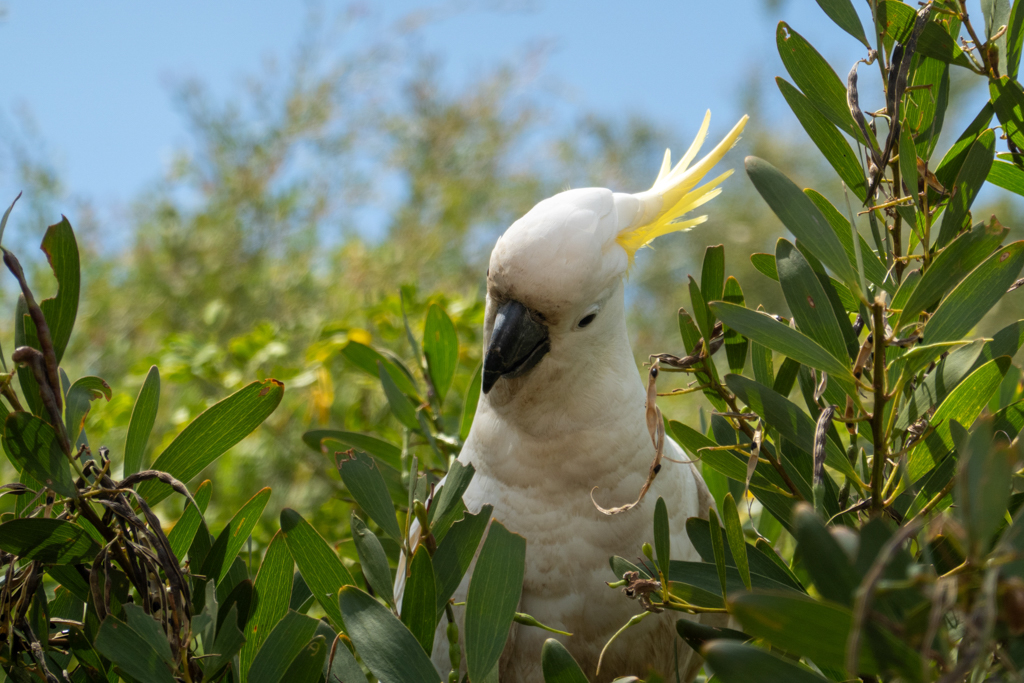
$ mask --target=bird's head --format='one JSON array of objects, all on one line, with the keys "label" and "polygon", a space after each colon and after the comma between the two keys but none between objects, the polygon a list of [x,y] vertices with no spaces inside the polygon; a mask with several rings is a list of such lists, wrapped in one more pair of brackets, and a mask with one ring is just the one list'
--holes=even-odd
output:
[{"label": "bird's head", "polygon": [[661,235],[690,228],[705,221],[707,216],[685,219],[683,215],[721,193],[718,185],[731,174],[731,169],[697,188],[704,176],[737,141],[747,120],[745,115],[715,149],[691,167],[706,134],[710,119],[709,111],[692,146],[673,168],[668,150],[653,188],[637,194],[617,193],[601,188],[570,189],[541,202],[516,222],[500,237],[491,254],[487,280],[488,311],[485,326],[486,349],[481,387],[486,394],[501,380],[525,376],[549,356],[568,366],[575,359],[592,357],[611,339],[618,341],[624,331],[622,296],[623,277],[632,263],[636,251]]}]

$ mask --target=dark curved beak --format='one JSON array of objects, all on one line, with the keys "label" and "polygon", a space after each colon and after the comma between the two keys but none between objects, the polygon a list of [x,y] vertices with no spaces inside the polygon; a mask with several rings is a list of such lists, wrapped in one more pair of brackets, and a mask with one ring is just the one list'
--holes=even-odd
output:
[{"label": "dark curved beak", "polygon": [[500,377],[518,377],[533,368],[550,349],[550,343],[547,326],[537,320],[537,316],[521,303],[511,300],[501,306],[498,311],[484,361],[482,381],[482,391],[487,394]]}]

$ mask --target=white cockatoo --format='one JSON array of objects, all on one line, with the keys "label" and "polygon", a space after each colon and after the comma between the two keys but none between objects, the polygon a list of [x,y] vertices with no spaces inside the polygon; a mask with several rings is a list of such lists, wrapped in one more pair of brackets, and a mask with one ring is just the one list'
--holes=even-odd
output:
[{"label": "white cockatoo", "polygon": [[[471,513],[493,504],[493,518],[527,539],[525,577],[520,608],[542,623],[574,635],[559,638],[592,680],[608,681],[625,674],[644,675],[650,668],[673,676],[678,656],[680,674],[692,676],[700,661],[679,638],[673,625],[680,613],[653,614],[623,634],[608,648],[597,677],[598,656],[610,637],[641,609],[637,603],[608,587],[610,555],[637,558],[644,542],[652,542],[653,509],[659,495],[668,503],[673,559],[700,560],[684,530],[687,517],[706,517],[713,500],[699,474],[675,441],[665,441],[663,465],[642,503],[622,514],[606,515],[594,506],[612,507],[635,500],[648,475],[655,451],[646,421],[646,392],[628,339],[623,282],[637,250],[659,236],[700,224],[707,216],[686,219],[681,216],[718,195],[729,170],[697,188],[698,183],[736,142],[747,120],[746,115],[710,153],[692,166],[710,125],[709,111],[692,146],[673,168],[668,150],[653,188],[635,195],[598,188],[568,190],[539,203],[500,236],[490,257],[487,282],[482,392],[471,431],[458,459],[477,470],[463,499]],[[542,682],[541,647],[552,634],[537,628],[515,624],[498,668],[501,683]],[[450,668],[443,619],[434,644],[433,661],[443,676]],[[469,583],[469,573],[453,598],[464,602]]]}]

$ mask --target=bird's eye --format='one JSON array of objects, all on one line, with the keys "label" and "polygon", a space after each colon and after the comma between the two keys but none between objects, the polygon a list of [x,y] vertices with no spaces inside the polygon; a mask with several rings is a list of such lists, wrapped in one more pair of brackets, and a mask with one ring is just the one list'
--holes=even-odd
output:
[{"label": "bird's eye", "polygon": [[579,328],[585,328],[593,322],[596,317],[596,313],[591,313],[582,318],[578,324]]}]

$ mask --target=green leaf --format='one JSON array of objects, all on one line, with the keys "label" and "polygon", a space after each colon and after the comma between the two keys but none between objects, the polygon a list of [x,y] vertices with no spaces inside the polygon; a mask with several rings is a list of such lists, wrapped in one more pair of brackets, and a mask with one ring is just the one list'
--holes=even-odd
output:
[{"label": "green leaf", "polygon": [[[78,310],[80,286],[80,264],[78,247],[71,225],[63,216],[61,222],[50,226],[47,230],[40,248],[46,255],[58,284],[58,291],[55,296],[44,300],[39,303],[49,328],[57,362],[59,364],[70,339]],[[26,325],[31,325],[31,321],[26,321]]]},{"label": "green leaf", "polygon": [[968,274],[939,305],[924,328],[924,337],[929,344],[961,338],[975,326],[982,318],[1003,296],[1018,276],[1024,266],[1024,241],[1018,241],[999,249]]},{"label": "green leaf", "polygon": [[292,681],[316,681],[323,678],[323,669],[328,653],[328,648],[324,636],[317,636],[300,650],[285,673],[279,680],[285,683]]},{"label": "green leaf", "polygon": [[851,191],[863,202],[867,196],[867,183],[860,163],[856,155],[845,138],[811,101],[785,79],[777,77],[776,82],[784,97],[811,140]]},{"label": "green leaf", "polygon": [[900,130],[899,147],[899,166],[902,182],[906,187],[909,196],[914,199],[914,206],[919,206],[918,185],[917,152],[913,140],[913,129],[909,121],[905,121]]},{"label": "green leaf", "polygon": [[772,351],[763,345],[756,342],[752,342],[751,347],[751,358],[752,368],[756,381],[766,386],[770,386],[774,384],[774,373]]},{"label": "green leaf", "polygon": [[854,292],[859,286],[856,273],[839,239],[817,206],[790,180],[770,163],[756,157],[747,157],[745,164],[748,175],[762,197],[791,233],[808,247],[811,253],[830,269]]},{"label": "green leaf", "polygon": [[71,473],[70,464],[60,444],[59,438],[53,427],[42,419],[26,412],[15,412],[8,415],[5,421],[4,448],[8,456],[17,469],[23,470],[57,493],[67,497],[74,497],[77,492]]},{"label": "green leaf", "polygon": [[85,420],[89,412],[91,401],[102,397],[109,401],[112,395],[109,385],[99,377],[87,376],[77,380],[71,385],[66,394],[65,405],[65,426],[69,441],[73,444],[77,442],[79,434],[84,427]]},{"label": "green leaf", "polygon": [[750,339],[778,352],[786,355],[803,364],[829,373],[832,378],[854,382],[848,359],[845,363],[834,356],[808,336],[777,321],[769,315],[724,302],[714,302],[711,307],[715,315]]},{"label": "green leaf", "polygon": [[757,271],[777,282],[779,279],[774,255],[765,253],[755,253],[750,256],[751,263]]},{"label": "green leaf", "polygon": [[183,514],[167,535],[170,546],[176,558],[182,558],[189,547],[199,527],[212,495],[212,482],[205,479],[192,495],[198,508],[190,502],[186,500]]},{"label": "green leaf", "polygon": [[743,583],[747,590],[751,590],[750,570],[747,557],[747,548],[735,501],[731,493],[726,495],[723,510],[723,519],[725,527],[727,541]]},{"label": "green leaf", "polygon": [[782,238],[777,241],[776,254],[777,268],[784,295],[799,329],[833,355],[841,364],[846,365],[849,361],[849,357],[841,328],[824,290],[807,261],[794,245]]},{"label": "green leaf", "polygon": [[723,299],[725,273],[724,246],[720,244],[706,247],[701,274],[701,294],[705,302]]},{"label": "green leaf", "polygon": [[[749,341],[735,330],[724,326],[724,343],[730,370],[735,373],[742,373],[745,365]],[[742,290],[735,277],[729,276],[725,283],[723,300],[738,306],[746,306]]]},{"label": "green leaf", "polygon": [[465,645],[467,665],[470,680],[483,681],[497,665],[509,633],[521,595],[525,568],[526,539],[509,531],[499,522],[494,520],[489,528],[471,578],[466,601],[465,622]]},{"label": "green leaf", "polygon": [[[287,683],[297,679],[286,677],[290,665],[299,655],[314,636],[317,626],[317,620],[294,611],[290,609],[269,634],[253,660],[248,672],[248,683]],[[315,670],[318,675],[322,666],[322,660]]]},{"label": "green leaf", "polygon": [[258,492],[240,508],[220,533],[202,565],[202,574],[220,583],[230,568],[233,561],[257,524],[270,498],[271,490],[268,486]]},{"label": "green leaf", "polygon": [[654,518],[654,540],[656,555],[659,567],[663,573],[667,572],[671,556],[671,544],[667,508],[663,498],[659,496],[658,500],[655,507]]},{"label": "green leaf", "polygon": [[715,672],[715,679],[727,683],[749,683],[754,680],[760,683],[827,683],[828,679],[813,672],[792,659],[787,659],[754,646],[732,640],[714,640],[703,648],[703,655]]},{"label": "green leaf", "polygon": [[91,561],[99,551],[99,547],[82,527],[70,522],[56,519],[38,518],[22,518],[8,521],[0,525],[0,548],[22,559],[31,559],[46,564],[76,564],[87,560]]},{"label": "green leaf", "polygon": [[336,628],[342,628],[342,617],[337,602],[338,591],[345,585],[354,585],[355,581],[331,546],[297,511],[285,507],[280,514],[280,522],[282,534],[293,559],[313,596],[323,609]]},{"label": "green leaf", "polygon": [[1017,79],[1021,55],[1024,42],[1024,8],[1019,0],[1014,0],[1007,25],[1006,43],[1005,48],[1006,61],[1005,70],[1001,73],[1006,73],[1010,79]]},{"label": "green leaf", "polygon": [[142,467],[145,457],[145,451],[155,420],[159,406],[160,390],[160,379],[158,367],[154,365],[150,369],[141,388],[133,409],[127,432],[124,449],[124,472],[125,476],[138,472]]},{"label": "green leaf", "polygon": [[727,585],[725,559],[725,551],[719,519],[715,510],[712,507],[709,511],[709,526],[715,565],[720,583],[721,591],[721,595],[724,599],[727,595]]},{"label": "green leaf", "polygon": [[[924,27],[918,41],[917,54],[962,66],[970,69],[970,62],[957,45],[944,26],[934,21],[929,21]],[[884,0],[877,3],[877,15],[880,28],[885,34],[885,49],[890,50],[894,41],[905,43],[909,38],[916,19],[916,13],[913,8],[896,0]]]},{"label": "green leaf", "polygon": [[493,507],[485,504],[477,515],[466,513],[462,519],[454,524],[439,544],[432,558],[437,582],[436,591],[438,615],[445,610],[445,606],[461,582],[472,561],[488,523]]},{"label": "green leaf", "polygon": [[776,38],[778,50],[783,63],[796,85],[822,114],[842,131],[864,144],[863,134],[855,122],[847,104],[846,87],[822,56],[799,34],[784,22],[780,22],[777,29]]},{"label": "green leaf", "polygon": [[349,635],[364,663],[379,680],[391,683],[416,683],[441,682],[439,677],[430,659],[423,651],[415,637],[389,610],[364,592],[353,586],[348,586],[342,589],[340,596],[340,606]]},{"label": "green leaf", "polygon": [[465,395],[459,431],[459,437],[463,442],[467,439],[474,419],[481,391],[482,371],[482,363],[480,363],[475,370]]},{"label": "green leaf", "polygon": [[[217,633],[212,646],[207,647],[204,642],[205,654],[214,656],[203,660],[203,668],[207,676],[212,677],[232,661],[246,642],[238,624],[239,620],[238,604],[225,605],[220,608],[225,615],[222,622],[218,623]],[[252,586],[251,582],[245,581],[250,590]]]},{"label": "green leaf", "polygon": [[[673,420],[669,422],[669,428],[676,439],[693,459],[699,459],[707,466],[736,481],[745,482],[747,462],[742,457],[732,451],[720,450],[705,450],[711,448],[715,448],[719,445],[709,438],[684,424]],[[751,486],[773,491],[784,490],[784,483],[775,471],[763,463],[759,463],[751,479]]]},{"label": "green leaf", "polygon": [[[693,353],[696,348],[696,344],[701,340],[702,335],[690,314],[681,308],[678,313],[678,321],[681,337],[688,354]],[[713,363],[707,363],[707,372],[704,368],[705,364],[701,363],[696,375],[697,381],[703,385],[711,385],[720,383],[716,367]],[[722,411],[728,410],[728,407],[717,391],[710,387],[703,390],[703,394],[716,409]],[[691,283],[691,298],[694,291],[700,296],[699,290]],[[706,312],[709,317],[710,312]]]},{"label": "green leaf", "polygon": [[949,243],[958,233],[969,216],[969,209],[987,177],[993,162],[995,151],[995,133],[991,130],[987,130],[979,136],[969,149],[952,188],[949,188],[952,193],[943,215],[936,246],[942,247]]},{"label": "green leaf", "polygon": [[980,112],[967,127],[943,158],[935,171],[936,177],[942,185],[948,189],[952,188],[969,151],[977,138],[987,129],[994,113],[992,102],[986,102]]},{"label": "green leaf", "polygon": [[[821,212],[841,244],[851,268],[856,269],[856,252],[849,218],[836,209],[824,196],[812,189],[808,188],[803,192]],[[896,288],[895,284],[889,276],[888,270],[871,248],[866,240],[858,234],[857,238],[859,242],[863,267],[866,279],[877,287],[885,290],[891,294],[895,292]],[[837,288],[846,286],[835,280],[834,284]]]},{"label": "green leaf", "polygon": [[420,428],[416,408],[405,394],[400,390],[384,364],[379,363],[379,379],[393,414],[404,427],[417,432]]},{"label": "green leaf", "polygon": [[253,586],[257,601],[253,612],[244,629],[246,642],[240,653],[240,670],[242,683],[246,683],[252,662],[274,626],[287,614],[291,591],[294,564],[287,545],[284,533],[280,531],[272,538],[259,569]]},{"label": "green leaf", "polygon": [[460,515],[460,502],[474,475],[475,469],[472,464],[465,465],[455,459],[445,478],[439,495],[435,493],[435,502],[431,509],[431,532],[434,536],[436,541],[440,542],[451,526]]},{"label": "green leaf", "polygon": [[1024,171],[1013,164],[1004,161],[994,160],[990,169],[986,180],[991,183],[997,186],[1010,191],[1016,194],[1024,196]]},{"label": "green leaf", "polygon": [[342,480],[345,486],[359,505],[376,524],[389,536],[400,545],[403,541],[402,534],[397,521],[393,504],[385,482],[373,458],[365,454],[354,452],[351,457],[339,461],[339,468]]},{"label": "green leaf", "polygon": [[1005,134],[1018,148],[1024,147],[1024,92],[1019,84],[1005,76],[997,80],[989,80],[991,100],[995,113],[1003,127]]},{"label": "green leaf", "polygon": [[101,625],[94,641],[95,648],[129,676],[147,683],[175,683],[169,667],[152,642],[124,622],[112,616],[108,616]]},{"label": "green leaf", "polygon": [[689,278],[689,290],[691,297],[691,305],[694,312],[693,316],[704,342],[705,349],[710,346],[715,319],[702,295],[701,290],[691,275]]},{"label": "green leaf", "polygon": [[[846,646],[853,619],[851,609],[835,603],[815,600],[803,595],[793,594],[743,593],[730,600],[730,612],[742,625],[745,632],[752,636],[766,639],[772,646],[796,655],[806,656],[820,666],[845,670]],[[904,656],[908,667],[915,661],[920,668],[920,658],[916,653],[887,632],[871,624],[867,624],[873,636],[884,638],[889,647],[897,650]],[[883,672],[869,645],[870,638],[861,638],[861,648],[858,663],[858,674],[876,675]]]},{"label": "green leaf", "polygon": [[353,539],[363,573],[370,588],[390,606],[394,607],[395,603],[392,586],[393,580],[386,555],[377,536],[372,533],[361,519],[353,512],[351,516],[351,527]]},{"label": "green leaf", "polygon": [[867,41],[862,24],[850,0],[817,0],[820,7],[837,25],[870,49],[871,45]]},{"label": "green leaf", "polygon": [[[1009,231],[993,219],[989,224],[979,223],[970,230],[958,237],[937,255],[907,300],[896,324],[896,329],[913,322],[917,316],[937,302],[940,298],[997,249]],[[897,303],[894,299],[893,306]]]},{"label": "green leaf", "polygon": [[970,434],[957,422],[951,420],[950,433],[955,445],[960,466],[957,475],[955,491],[957,516],[966,528],[971,557],[976,561],[981,561],[1005,515],[1011,490],[1011,456],[1015,462],[1016,454],[1004,447],[994,447],[992,441],[992,417],[982,417]]},{"label": "green leaf", "polygon": [[426,654],[431,655],[437,623],[436,578],[428,549],[421,545],[414,552],[410,566],[410,570],[402,600],[401,621],[414,635]]},{"label": "green leaf", "polygon": [[[792,572],[770,547],[766,550],[747,545],[745,549],[747,556],[750,575],[758,575],[783,585],[783,587],[805,592],[803,587]],[[687,519],[686,528],[688,537],[704,562],[714,563],[714,553],[711,538],[710,523],[703,519],[695,517]],[[725,548],[725,563],[727,568],[736,568],[737,564],[730,549]]]},{"label": "green leaf", "polygon": [[302,437],[304,442],[313,450],[327,454],[329,450],[325,442],[336,441],[344,445],[367,453],[396,469],[401,469],[401,448],[393,444],[373,436],[354,432],[326,429],[306,431]]},{"label": "green leaf", "polygon": [[805,503],[799,503],[794,510],[794,534],[798,543],[797,550],[819,593],[826,599],[848,606],[852,605],[853,596],[860,582],[860,578],[848,560],[845,553],[810,506]]},{"label": "green leaf", "polygon": [[588,683],[588,679],[576,661],[564,646],[553,638],[548,638],[543,645],[541,655],[541,660],[544,683]]},{"label": "green leaf", "polygon": [[407,369],[373,349],[369,347],[354,341],[349,341],[342,350],[342,355],[362,371],[374,377],[379,378],[378,364],[384,365],[392,379],[402,393],[411,396],[418,396],[419,393],[411,376]]},{"label": "green leaf", "polygon": [[447,313],[436,303],[429,307],[426,319],[423,344],[423,350],[432,384],[438,395],[438,403],[442,402],[451,386],[458,363],[458,340],[455,327]]},{"label": "green leaf", "polygon": [[123,604],[123,608],[127,621],[127,625],[153,647],[167,665],[174,667],[174,661],[166,635],[163,631],[161,626],[154,617],[148,614],[139,606],[132,604]]},{"label": "green leaf", "polygon": [[[16,305],[14,327],[14,347],[29,346],[39,349],[40,345],[35,328],[28,313],[27,305],[23,294],[19,294]],[[26,365],[18,365],[16,369],[23,396],[30,411],[38,416],[42,414],[42,401],[39,386],[34,377],[33,371]]]},{"label": "green leaf", "polygon": [[[152,469],[166,472],[185,484],[229,449],[257,428],[278,407],[284,392],[284,385],[276,379],[267,379],[252,383],[210,407],[191,422],[171,443],[152,464]],[[153,505],[167,497],[172,491],[170,487],[153,479],[141,484],[138,489],[140,495]]]}]

